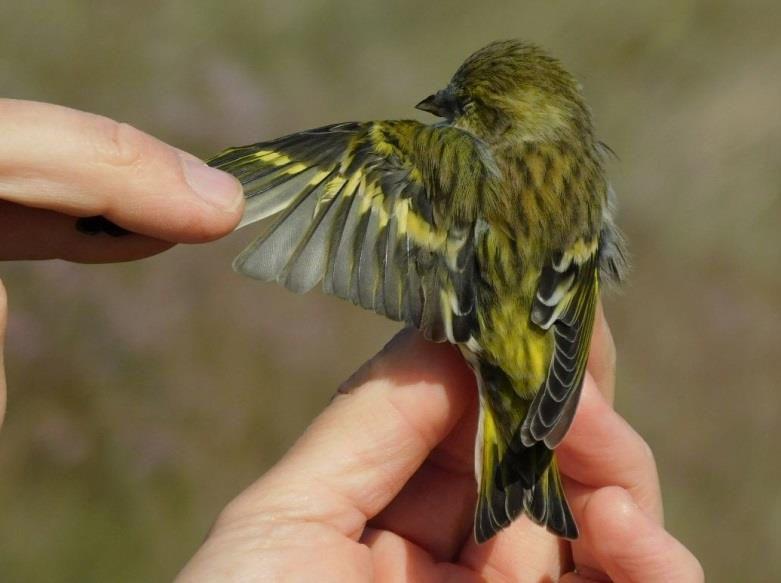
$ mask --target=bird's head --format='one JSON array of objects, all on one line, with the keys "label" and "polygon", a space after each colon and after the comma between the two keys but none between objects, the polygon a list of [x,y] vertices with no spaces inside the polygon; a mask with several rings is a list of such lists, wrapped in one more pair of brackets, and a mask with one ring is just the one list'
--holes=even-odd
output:
[{"label": "bird's head", "polygon": [[558,61],[536,46],[516,40],[494,42],[472,54],[459,68],[446,88],[421,101],[416,107],[448,120],[456,126],[468,130],[487,142],[505,139],[537,141],[592,133],[590,113],[582,97],[579,84],[561,65]]}]

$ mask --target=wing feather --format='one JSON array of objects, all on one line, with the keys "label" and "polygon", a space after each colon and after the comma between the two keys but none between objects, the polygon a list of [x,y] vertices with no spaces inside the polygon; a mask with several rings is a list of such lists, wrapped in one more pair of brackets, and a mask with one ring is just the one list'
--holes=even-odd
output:
[{"label": "wing feather", "polygon": [[[420,328],[426,337],[438,341],[464,342],[476,335],[475,246],[477,216],[462,203],[452,212],[462,198],[455,195],[465,189],[479,190],[478,199],[497,172],[486,147],[470,135],[450,126],[428,126],[412,121],[337,124],[310,130],[270,141],[228,150],[210,161],[211,165],[234,174],[243,183],[247,204],[241,227],[279,213],[273,226],[239,255],[233,264],[237,271],[259,279],[279,282],[295,292],[306,292],[322,281],[323,290],[396,320],[404,320]],[[469,168],[470,172],[460,172],[454,166]]]},{"label": "wing feather", "polygon": [[247,200],[244,213],[238,228],[242,227],[277,213],[288,207],[317,173],[317,168],[310,168],[303,171],[294,173],[276,172],[263,177],[263,182],[256,187],[258,195],[268,192],[268,196],[255,196]]},{"label": "wing feather", "polygon": [[316,194],[325,187],[326,176],[320,171],[312,177],[304,188],[287,206],[278,220],[262,238],[257,240],[244,251],[234,262],[235,266],[241,265],[244,272],[253,277],[270,281],[279,281],[285,268],[309,230],[317,207],[318,198]]},{"label": "wing feather", "polygon": [[359,175],[354,175],[345,184],[338,200],[339,209],[330,238],[328,259],[326,271],[323,281],[323,290],[327,293],[345,298],[345,289],[349,289],[348,269],[351,267],[345,261],[344,250],[340,255],[340,250],[343,246],[342,241],[354,235],[357,217],[357,206],[356,202],[358,185],[360,179]]},{"label": "wing feather", "polygon": [[521,429],[521,442],[528,448],[541,441],[551,449],[558,445],[572,422],[584,379],[598,294],[598,252],[596,244],[575,246],[581,251],[577,253],[564,253],[562,257],[556,258],[542,271],[532,312],[532,321],[543,329],[553,329],[554,349],[546,379],[536,395]]},{"label": "wing feather", "polygon": [[[281,274],[280,283],[299,294],[309,291],[323,278],[327,264],[328,243],[338,211],[337,197],[319,199],[321,203],[315,212],[315,216],[290,259]],[[335,169],[323,184],[334,184],[332,180]],[[311,196],[317,194],[313,192]]]},{"label": "wing feather", "polygon": [[383,281],[383,293],[385,312],[388,317],[394,320],[405,320],[404,309],[405,280],[399,267],[401,257],[400,252],[400,246],[398,234],[399,230],[398,217],[393,213],[385,230],[386,238],[383,261],[385,267]]}]

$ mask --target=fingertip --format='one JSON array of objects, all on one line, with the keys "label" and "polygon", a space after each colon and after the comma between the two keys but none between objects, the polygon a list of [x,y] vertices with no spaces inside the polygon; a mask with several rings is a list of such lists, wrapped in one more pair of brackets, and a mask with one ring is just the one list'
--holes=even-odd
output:
[{"label": "fingertip", "polygon": [[423,382],[430,382],[458,389],[457,395],[462,394],[468,399],[467,387],[474,386],[474,376],[455,347],[448,343],[436,343],[428,341],[415,329],[408,327],[398,333],[372,358],[356,371],[339,389],[338,393],[352,393],[371,380],[383,379],[391,381],[395,386],[404,387],[410,385],[417,385]]},{"label": "fingertip", "polygon": [[626,490],[617,486],[610,486],[594,490],[584,489],[575,504],[581,530],[581,536],[590,550],[590,559],[584,558],[582,552],[577,555],[578,573],[596,581],[608,575],[610,580],[614,580],[615,574],[621,564],[626,561],[623,554],[628,547],[627,543],[640,534],[638,530],[638,520],[643,521],[640,511]]},{"label": "fingertip", "polygon": [[105,215],[130,231],[179,243],[198,243],[212,240],[231,232],[239,222],[243,205],[243,193],[241,185],[233,176],[209,167],[201,160],[189,153],[171,146],[129,124],[94,115],[77,113],[84,129],[84,140],[90,144],[95,168],[99,169],[105,182]]},{"label": "fingertip", "polygon": [[223,171],[209,166],[199,159],[186,152],[178,151],[184,178],[193,193],[209,206],[218,211],[212,218],[213,227],[215,236],[221,236],[231,231],[238,225],[244,205],[244,196],[242,184],[232,175]]},{"label": "fingertip", "polygon": [[699,582],[703,580],[703,570],[698,560],[654,519],[641,509],[627,490],[615,485],[599,489],[592,493],[583,510],[583,523],[584,539],[588,541],[598,563],[612,580],[645,581],[651,583],[668,581]]},{"label": "fingertip", "polygon": [[428,381],[452,387],[464,388],[466,384],[471,387],[474,383],[474,377],[456,348],[448,343],[437,343],[426,340],[421,333],[411,328],[407,328],[398,334],[369,362],[371,371],[374,375],[391,378],[399,385]]},{"label": "fingertip", "polygon": [[447,343],[434,343],[427,340],[416,330],[407,328],[397,334],[370,360],[363,366],[339,389],[339,393],[348,393],[404,419],[406,429],[412,430],[416,436],[424,439],[428,450],[436,446],[449,432],[470,404],[474,391],[474,377],[455,348]]},{"label": "fingertip", "polygon": [[140,182],[135,185],[137,202],[131,205],[125,198],[115,196],[105,214],[110,219],[128,230],[156,239],[177,243],[197,244],[216,240],[232,232],[239,225],[244,207],[244,196],[241,183],[232,175],[210,167],[191,154],[159,143],[166,151],[160,153],[155,164],[162,165],[155,170],[159,175],[155,183]]},{"label": "fingertip", "polygon": [[336,395],[337,397],[341,394],[349,394],[355,391],[373,377],[377,375],[377,367],[385,366],[383,363],[386,358],[395,358],[397,353],[402,354],[409,351],[408,345],[417,341],[417,334],[414,329],[408,327],[403,329],[393,336],[380,350],[377,354],[362,365],[347,379],[338,387]]},{"label": "fingertip", "polygon": [[[585,537],[597,544],[603,539],[616,540],[625,540],[625,537],[632,534],[633,527],[641,513],[639,506],[635,503],[628,491],[618,486],[607,486],[591,493],[586,502],[582,512]],[[598,541],[593,537],[599,532]]]}]

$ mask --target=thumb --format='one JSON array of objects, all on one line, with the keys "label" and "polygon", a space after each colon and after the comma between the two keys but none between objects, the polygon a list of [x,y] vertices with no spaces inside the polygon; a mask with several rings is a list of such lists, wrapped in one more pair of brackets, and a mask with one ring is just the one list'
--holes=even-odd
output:
[{"label": "thumb", "polygon": [[[209,167],[193,156],[166,144],[128,125],[99,116],[55,105],[0,98],[0,156],[3,205],[0,209],[0,259],[38,259],[55,257],[83,261],[116,261],[150,253],[175,243],[195,243],[216,239],[232,231],[239,222],[243,206],[242,185],[231,175]],[[74,217],[90,217],[100,214],[123,229],[146,237],[102,238],[99,242],[76,231]]]}]

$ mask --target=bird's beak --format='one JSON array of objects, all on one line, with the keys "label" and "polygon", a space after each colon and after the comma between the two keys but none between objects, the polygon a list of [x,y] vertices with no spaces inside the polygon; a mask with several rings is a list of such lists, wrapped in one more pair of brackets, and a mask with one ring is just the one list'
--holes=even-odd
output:
[{"label": "bird's beak", "polygon": [[415,108],[432,114],[439,117],[446,118],[452,118],[455,113],[455,100],[452,95],[443,90],[429,96],[417,104]]}]

